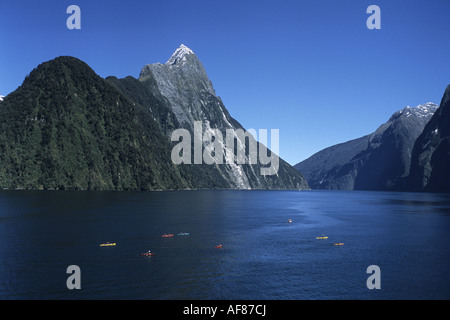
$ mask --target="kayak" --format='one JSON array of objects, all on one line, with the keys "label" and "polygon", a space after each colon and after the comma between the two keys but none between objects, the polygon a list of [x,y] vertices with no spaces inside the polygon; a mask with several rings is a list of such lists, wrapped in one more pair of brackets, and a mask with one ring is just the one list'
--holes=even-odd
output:
[{"label": "kayak", "polygon": [[175,235],[173,234],[163,234],[162,236],[163,238],[172,237]]},{"label": "kayak", "polygon": [[179,236],[187,236],[190,234],[188,233],[182,232],[177,235]]},{"label": "kayak", "polygon": [[345,244],[343,243],[335,243],[332,245],[337,246],[341,246]]},{"label": "kayak", "polygon": [[110,242],[106,243],[100,244],[101,247],[110,246],[116,246],[116,243],[108,243]]},{"label": "kayak", "polygon": [[153,256],[157,254],[154,253],[140,253],[141,256]]},{"label": "kayak", "polygon": [[315,238],[321,240],[328,239],[328,236],[319,236]]},{"label": "kayak", "polygon": [[223,246],[221,243],[220,245],[216,245],[215,248],[218,249],[223,247]]}]

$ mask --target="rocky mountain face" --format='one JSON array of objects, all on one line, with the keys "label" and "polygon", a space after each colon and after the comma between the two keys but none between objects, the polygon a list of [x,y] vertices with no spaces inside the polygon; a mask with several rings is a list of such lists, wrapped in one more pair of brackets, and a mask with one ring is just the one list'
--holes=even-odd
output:
[{"label": "rocky mountain face", "polygon": [[446,89],[439,108],[425,127],[423,131],[416,141],[412,152],[411,167],[409,176],[406,180],[404,188],[410,191],[441,192],[450,193],[450,169],[449,165],[450,161],[450,84]]},{"label": "rocky mountain face", "polygon": [[[144,66],[138,80],[142,85],[142,92],[146,92],[156,97],[166,105],[171,112],[156,115],[158,122],[162,123],[165,134],[169,136],[174,129],[184,128],[194,135],[194,125],[196,121],[201,123],[202,135],[214,136],[214,131],[219,130],[225,137],[226,129],[240,129],[245,130],[238,121],[231,117],[219,96],[217,96],[212,84],[201,62],[192,50],[182,44],[165,64],[157,63]],[[278,158],[279,166],[277,173],[273,175],[261,175],[261,167],[267,167],[260,164],[250,164],[248,146],[241,145],[237,148],[246,148],[246,160],[244,165],[233,162],[226,164],[215,165],[215,172],[228,182],[233,188],[246,189],[309,189],[306,181],[299,173],[283,160]],[[116,83],[127,96],[133,99],[134,94],[129,91],[129,86],[123,84],[124,79],[107,79]],[[248,144],[254,143],[260,152],[264,149],[252,136],[248,136]],[[155,114],[153,104],[149,101],[139,101]],[[228,150],[232,152],[236,157],[236,151]],[[131,78],[125,81],[132,82]]]},{"label": "rocky mountain face", "polygon": [[336,145],[318,152],[306,160],[294,166],[302,172],[312,189],[364,190],[397,190],[402,188],[403,181],[409,174],[411,159],[411,154],[416,140],[422,132],[425,126],[439,107],[431,102],[413,108],[407,107],[393,114],[389,120],[378,128],[374,133],[348,142]]},{"label": "rocky mountain face", "polygon": [[304,189],[309,187],[300,173],[280,159],[280,167],[277,175],[263,176],[256,172],[260,165],[245,164],[202,165],[174,164],[171,159],[171,152],[174,145],[170,138],[172,131],[181,128],[192,130],[194,121],[201,121],[205,128],[237,128],[241,126],[228,113],[221,100],[217,97],[202,65],[190,49],[182,45],[165,65],[157,64],[144,67],[139,78],[127,77],[121,80],[115,77],[101,78],[85,63],[73,57],[60,57],[40,65],[29,74],[20,87],[0,102],[0,187],[7,189],[69,189],[92,190],[137,190],[215,188]]},{"label": "rocky mountain face", "polygon": [[[145,66],[141,71],[139,78],[141,82],[151,78],[155,80],[157,87],[160,92],[169,102],[172,110],[177,118],[178,122],[184,127],[193,129],[193,124],[195,120],[202,120],[205,118],[214,121],[217,116],[225,115],[222,106],[222,101],[216,95],[212,84],[208,77],[202,64],[192,50],[182,44],[165,64],[150,64]],[[228,118],[231,117],[227,114]]]}]

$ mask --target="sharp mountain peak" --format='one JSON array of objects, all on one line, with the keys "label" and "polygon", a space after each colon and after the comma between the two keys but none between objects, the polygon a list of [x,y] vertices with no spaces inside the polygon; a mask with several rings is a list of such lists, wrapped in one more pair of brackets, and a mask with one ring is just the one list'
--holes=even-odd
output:
[{"label": "sharp mountain peak", "polygon": [[190,55],[194,55],[195,57],[195,53],[189,48],[183,44],[182,43],[178,49],[177,49],[166,63],[166,65],[175,65],[180,63],[181,62],[185,62],[186,60],[186,56]]}]

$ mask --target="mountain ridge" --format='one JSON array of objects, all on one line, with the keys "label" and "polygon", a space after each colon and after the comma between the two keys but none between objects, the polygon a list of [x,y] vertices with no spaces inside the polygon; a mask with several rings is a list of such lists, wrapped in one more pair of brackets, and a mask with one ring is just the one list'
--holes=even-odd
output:
[{"label": "mountain ridge", "polygon": [[311,187],[319,189],[358,190],[399,190],[401,182],[409,173],[412,149],[417,138],[438,107],[435,103],[425,103],[414,108],[406,107],[394,113],[387,122],[379,126],[376,131],[368,135],[340,144],[330,147],[318,152],[309,158],[295,165],[295,168],[303,173]]},{"label": "mountain ridge", "polygon": [[[161,190],[186,189],[307,189],[308,185],[300,173],[280,159],[280,171],[275,176],[257,176],[254,172],[260,167],[252,165],[175,165],[170,157],[173,144],[170,140],[170,134],[174,129],[189,127],[192,122],[181,123],[175,112],[177,105],[188,107],[182,111],[189,121],[200,119],[211,126],[227,122],[233,127],[241,126],[230,115],[221,101],[208,87],[213,88],[201,63],[195,55],[182,47],[176,56],[164,72],[173,72],[182,76],[181,82],[173,73],[168,75],[174,88],[163,87],[163,74],[155,75],[151,72],[137,79],[130,76],[122,79],[114,77],[101,78],[84,62],[76,58],[64,56],[42,63],[30,72],[21,85],[0,103],[0,187],[5,189],[92,190]],[[175,105],[168,94],[171,90],[176,94],[182,93]],[[190,109],[200,113],[188,118]]]}]

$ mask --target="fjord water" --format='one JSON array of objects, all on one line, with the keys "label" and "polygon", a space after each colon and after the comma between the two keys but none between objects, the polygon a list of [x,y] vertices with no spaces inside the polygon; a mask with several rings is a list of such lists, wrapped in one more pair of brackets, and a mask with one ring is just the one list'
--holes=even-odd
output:
[{"label": "fjord water", "polygon": [[[314,191],[193,191],[153,192],[52,192],[6,191],[0,193],[0,299],[301,299],[450,299],[450,275],[447,270],[450,262],[450,199],[449,195],[405,193]],[[369,265],[379,265],[381,272],[381,290],[369,290],[365,284],[369,275],[366,271]],[[66,268],[77,264],[81,270],[81,290],[68,290]],[[153,258],[138,255],[150,249],[156,254]],[[118,243],[113,247],[99,247],[106,241]],[[163,233],[174,233],[174,237],[162,238]],[[329,237],[324,240],[315,240],[323,234]],[[181,232],[188,232],[189,236],[177,236]],[[220,250],[213,247],[218,244],[224,245]]]}]

